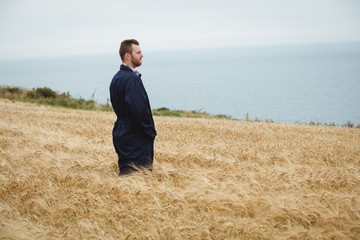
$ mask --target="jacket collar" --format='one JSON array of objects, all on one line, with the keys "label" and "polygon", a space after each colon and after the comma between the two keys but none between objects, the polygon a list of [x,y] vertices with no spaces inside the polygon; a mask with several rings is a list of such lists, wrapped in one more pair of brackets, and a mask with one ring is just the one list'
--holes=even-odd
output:
[{"label": "jacket collar", "polygon": [[130,67],[125,64],[121,64],[120,69],[120,70],[131,71],[135,73],[135,74],[141,78],[142,75],[136,70],[132,70]]},{"label": "jacket collar", "polygon": [[132,71],[133,71],[130,67],[124,64],[121,64],[120,67],[121,70]]}]

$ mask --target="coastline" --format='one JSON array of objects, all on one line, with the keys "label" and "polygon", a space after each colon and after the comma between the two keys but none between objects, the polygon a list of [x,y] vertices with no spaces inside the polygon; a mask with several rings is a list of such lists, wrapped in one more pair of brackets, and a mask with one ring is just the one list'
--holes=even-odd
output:
[{"label": "coastline", "polygon": [[[109,101],[105,104],[99,103],[92,99],[88,100],[81,98],[74,98],[67,92],[59,93],[47,87],[28,89],[20,87],[4,86],[0,86],[0,99],[6,99],[15,102],[24,102],[37,105],[41,105],[64,108],[84,110],[103,111],[113,111]],[[166,116],[177,117],[196,118],[219,119],[228,119],[246,121],[259,122],[274,123],[275,121],[271,119],[260,119],[256,118],[254,119],[250,118],[248,113],[240,120],[229,115],[221,114],[212,114],[199,110],[184,110],[170,109],[166,107],[160,107],[162,108],[152,109],[154,116]],[[295,121],[288,124],[293,124],[319,126],[347,127],[352,128],[360,128],[360,123],[352,123],[350,120],[343,124],[327,123],[312,121],[306,123]]]}]

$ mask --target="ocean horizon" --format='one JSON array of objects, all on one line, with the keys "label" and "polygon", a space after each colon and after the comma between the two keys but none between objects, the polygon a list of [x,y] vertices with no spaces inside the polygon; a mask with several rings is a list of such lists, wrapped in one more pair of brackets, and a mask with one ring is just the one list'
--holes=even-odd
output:
[{"label": "ocean horizon", "polygon": [[[296,45],[258,46],[230,48],[154,51],[142,49],[144,54],[143,65],[138,68],[149,96],[152,108],[166,107],[172,109],[204,111],[213,114],[223,114],[242,119],[248,116],[252,119],[270,119],[277,122],[293,123],[298,122],[303,123],[314,122],[343,124],[349,121],[356,124],[360,123],[360,42],[348,43],[324,43]],[[59,92],[68,92],[74,97],[94,100],[101,103],[109,102],[109,85],[113,76],[119,70],[120,60],[116,50],[111,54],[102,54],[82,56],[29,58],[23,59],[0,59],[0,85],[23,87],[27,88],[48,87]]]}]

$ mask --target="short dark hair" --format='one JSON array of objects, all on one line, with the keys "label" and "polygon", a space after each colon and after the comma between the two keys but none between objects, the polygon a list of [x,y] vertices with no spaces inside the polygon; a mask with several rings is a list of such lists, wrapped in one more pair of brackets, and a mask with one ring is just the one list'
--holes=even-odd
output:
[{"label": "short dark hair", "polygon": [[139,45],[139,42],[137,40],[133,39],[127,39],[123,41],[122,41],[120,46],[119,53],[119,54],[121,58],[121,60],[124,60],[124,57],[126,53],[131,53],[132,51],[132,44]]}]

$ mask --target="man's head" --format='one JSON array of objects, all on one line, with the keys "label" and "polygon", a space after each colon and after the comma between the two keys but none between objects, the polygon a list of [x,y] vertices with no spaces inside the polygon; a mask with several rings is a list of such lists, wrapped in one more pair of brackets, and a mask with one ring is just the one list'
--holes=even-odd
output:
[{"label": "man's head", "polygon": [[142,60],[143,56],[141,50],[139,46],[139,42],[137,40],[133,39],[128,39],[123,41],[122,40],[120,47],[119,52],[122,62],[128,65],[134,69],[142,64]]}]

